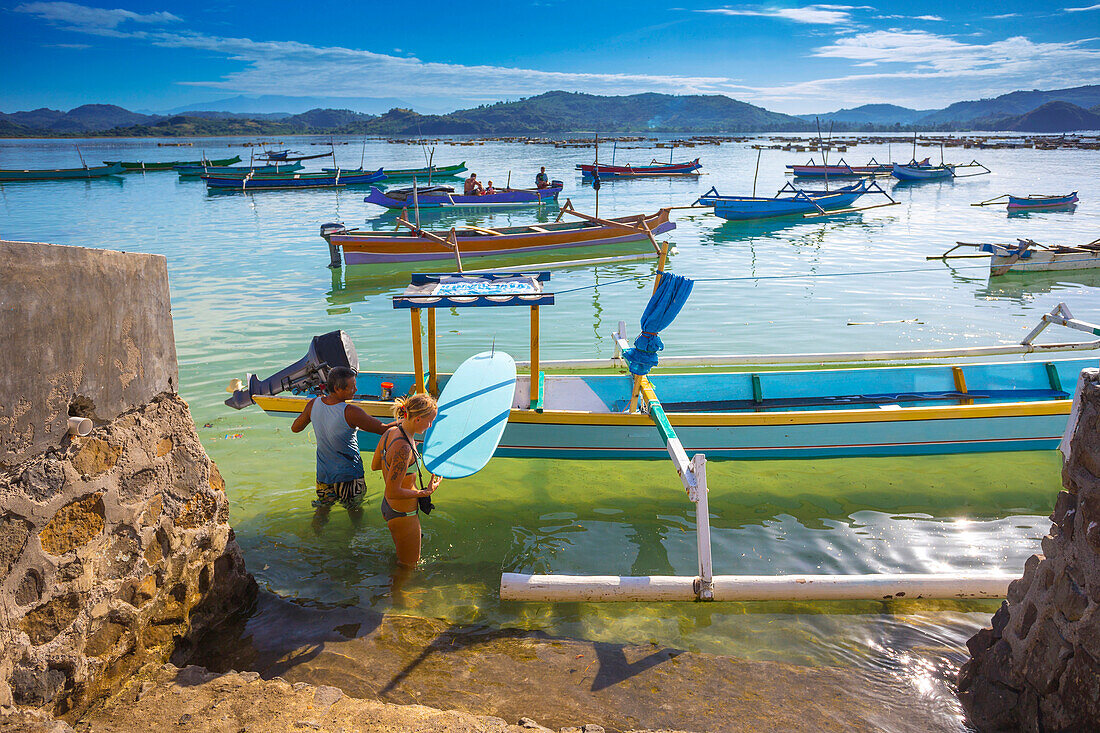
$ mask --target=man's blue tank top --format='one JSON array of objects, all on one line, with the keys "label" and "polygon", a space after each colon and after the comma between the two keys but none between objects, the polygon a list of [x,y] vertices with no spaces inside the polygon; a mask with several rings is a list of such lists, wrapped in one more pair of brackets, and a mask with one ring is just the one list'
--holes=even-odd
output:
[{"label": "man's blue tank top", "polygon": [[364,478],[364,468],[356,437],[356,428],[348,424],[345,418],[346,403],[342,402],[332,405],[325,404],[320,397],[313,401],[310,418],[316,438],[316,474],[318,482],[332,484]]}]

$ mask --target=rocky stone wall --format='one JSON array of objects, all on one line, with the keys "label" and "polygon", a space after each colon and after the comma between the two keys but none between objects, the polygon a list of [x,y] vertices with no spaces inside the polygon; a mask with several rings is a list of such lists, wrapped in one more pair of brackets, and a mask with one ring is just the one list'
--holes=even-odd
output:
[{"label": "rocky stone wall", "polygon": [[1057,495],[1050,534],[1042,539],[1042,555],[1034,555],[1025,562],[1023,576],[1010,585],[1006,600],[992,619],[992,627],[981,630],[967,642],[972,657],[959,671],[958,692],[971,724],[981,731],[1071,731],[1100,730],[1100,371],[1094,369],[1083,372],[1063,451],[1066,455],[1062,475],[1064,490]]},{"label": "rocky stone wall", "polygon": [[[0,707],[18,705],[75,715],[92,700],[117,688],[139,666],[184,651],[196,635],[252,602],[255,592],[228,523],[228,504],[221,476],[202,448],[186,403],[175,394],[176,368],[164,257],[7,242],[0,244],[3,364],[0,370],[0,622]],[[69,437],[63,428],[70,413],[91,417],[96,427],[87,437]]]}]

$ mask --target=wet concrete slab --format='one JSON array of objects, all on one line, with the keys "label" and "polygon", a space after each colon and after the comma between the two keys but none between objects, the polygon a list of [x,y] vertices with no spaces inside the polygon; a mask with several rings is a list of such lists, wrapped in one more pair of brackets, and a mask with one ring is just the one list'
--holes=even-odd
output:
[{"label": "wet concrete slab", "polygon": [[356,698],[495,716],[511,722],[526,716],[554,730],[584,723],[601,725],[608,730],[669,729],[696,731],[915,731],[960,730],[958,723],[917,705],[884,706],[881,701],[916,696],[912,688],[889,678],[872,681],[855,670],[799,666],[684,651],[651,645],[625,645],[551,637],[531,632],[449,625],[439,620],[380,614],[356,608],[317,609],[300,606],[263,593],[256,614],[240,628],[208,641],[189,661],[215,671],[253,670],[263,678],[337,687]]}]

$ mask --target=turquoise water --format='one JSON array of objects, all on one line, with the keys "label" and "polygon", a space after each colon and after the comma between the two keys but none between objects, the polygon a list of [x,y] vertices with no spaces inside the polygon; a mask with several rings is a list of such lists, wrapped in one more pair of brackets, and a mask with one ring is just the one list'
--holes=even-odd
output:
[{"label": "turquoise water", "polygon": [[[957,727],[959,712],[947,682],[965,657],[965,640],[987,621],[996,603],[920,602],[804,604],[558,605],[501,603],[496,592],[501,571],[627,574],[694,574],[694,514],[669,463],[498,460],[471,479],[444,483],[425,527],[425,563],[396,596],[391,589],[392,545],[376,508],[382,482],[370,477],[372,501],[362,526],[354,527],[341,509],[319,530],[312,525],[312,440],[255,408],[235,413],[222,405],[228,380],[254,371],[265,375],[303,355],[311,336],[340,327],[351,333],[366,368],[409,368],[408,317],[389,305],[406,280],[362,269],[332,272],[318,226],[331,220],[358,226],[393,226],[392,219],[362,202],[363,189],[208,195],[200,180],[180,181],[174,173],[149,173],[102,180],[0,185],[0,237],[163,254],[168,256],[181,384],[205,445],[227,480],[237,536],[261,585],[307,604],[346,604],[443,618],[458,623],[521,627],[591,639],[640,642],[802,664],[851,666],[869,678],[894,677],[913,684],[914,697],[882,704],[934,709],[946,728]],[[1064,245],[1092,241],[1100,229],[1100,153],[1086,151],[946,149],[948,162],[978,157],[994,174],[973,179],[886,187],[902,204],[829,219],[730,224],[698,212],[678,213],[671,270],[699,280],[687,308],[663,335],[667,354],[808,352],[969,346],[1018,341],[1051,307],[1064,300],[1078,317],[1100,322],[1100,272],[1009,276],[990,283],[985,261],[926,262],[958,240],[1011,242],[1018,236]],[[921,458],[712,463],[708,466],[715,572],[729,574],[931,572],[972,569],[1017,571],[1039,545],[1060,479],[1056,452]],[[555,271],[554,290],[567,292],[542,313],[543,359],[607,356],[618,320],[635,325],[649,294],[652,262]],[[743,143],[676,151],[677,159],[701,156],[705,174],[696,180],[612,181],[600,189],[600,215],[626,215],[689,202],[713,185],[722,193],[750,193],[757,152]],[[465,162],[483,179],[528,183],[540,164],[566,183],[566,193],[582,211],[594,210],[593,191],[572,174],[574,163],[591,161],[592,151],[491,142],[480,146],[437,146],[435,163]],[[517,311],[439,313],[441,369],[449,369],[490,344],[526,359],[528,314]],[[192,148],[157,148],[154,140],[85,140],[78,143],[86,161],[249,156],[238,140],[198,140]],[[0,168],[79,166],[71,141],[0,141]],[[423,166],[419,147],[359,140],[336,147],[341,166]],[[1077,210],[1008,217],[1004,208],[968,206],[1003,193],[1061,193],[1076,189],[1082,201]],[[547,219],[531,210],[424,216],[440,224],[502,225]],[[766,194],[784,184],[783,165],[805,161],[807,154],[763,151],[757,188]],[[844,154],[850,162],[909,158],[912,147],[903,140],[892,146],[863,146]],[[617,162],[649,162],[653,151],[618,149]],[[311,153],[323,150],[314,138],[283,138],[286,145]],[[1085,338],[1051,329],[1050,340]]]}]

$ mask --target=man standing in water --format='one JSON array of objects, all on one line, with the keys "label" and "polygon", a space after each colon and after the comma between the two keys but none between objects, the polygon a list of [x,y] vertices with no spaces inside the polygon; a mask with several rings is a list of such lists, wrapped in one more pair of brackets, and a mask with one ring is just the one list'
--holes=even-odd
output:
[{"label": "man standing in water", "polygon": [[331,507],[338,502],[347,509],[354,524],[358,525],[362,516],[362,503],[366,487],[364,469],[356,437],[356,429],[381,435],[388,427],[359,407],[346,402],[354,397],[356,389],[356,372],[348,367],[335,367],[327,374],[326,395],[310,400],[291,426],[292,433],[300,433],[312,422],[316,439],[316,485],[317,499],[311,503],[316,509],[313,524],[318,531],[327,521]]}]

